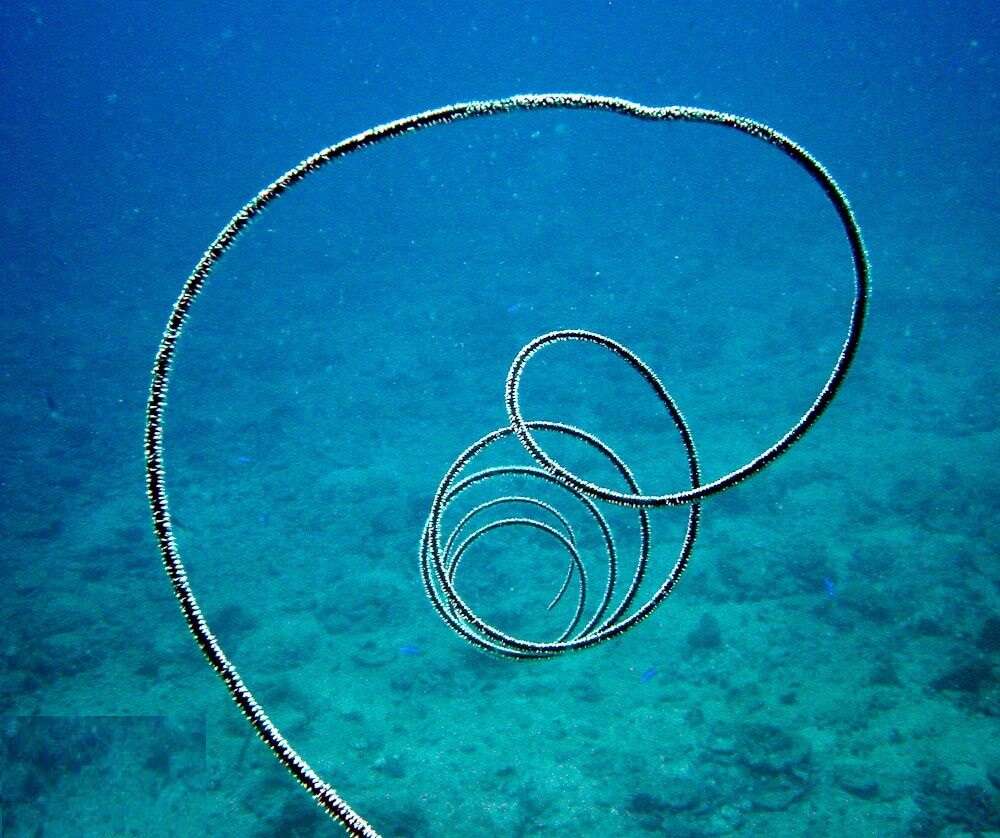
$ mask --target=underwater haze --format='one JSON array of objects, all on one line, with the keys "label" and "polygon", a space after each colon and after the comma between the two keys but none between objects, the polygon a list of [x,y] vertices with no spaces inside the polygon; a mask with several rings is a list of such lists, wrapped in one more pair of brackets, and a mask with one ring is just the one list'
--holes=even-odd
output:
[{"label": "underwater haze", "polygon": [[[706,483],[733,471],[779,441],[820,394],[847,336],[855,287],[849,239],[825,191],[775,146],[717,125],[637,120],[609,112],[549,108],[434,125],[337,158],[262,210],[219,261],[190,311],[173,365],[162,442],[173,535],[203,615],[248,688],[301,757],[383,836],[984,836],[1000,834],[999,240],[1000,220],[1000,10],[979,2],[474,3],[14,3],[0,6],[0,300],[0,836],[316,836],[344,834],[262,745],[193,640],[160,558],[146,495],[143,440],[153,358],[185,279],[223,226],[258,192],[309,155],[373,126],[451,103],[533,93],[584,93],[734,113],[768,124],[815,155],[851,200],[871,261],[872,295],[859,351],[830,408],[786,454],[738,486],[705,498],[689,564],[668,599],[622,636],[548,660],[520,661],[481,652],[453,632],[428,600],[421,574],[421,539],[439,483],[468,445],[510,424],[507,373],[521,348],[545,332],[582,329],[624,345],[655,373],[685,417]],[[608,577],[607,541],[587,504],[557,481],[505,472],[473,486],[442,513],[444,534],[517,518],[470,541],[453,578],[457,593],[484,621],[506,634],[549,643],[598,613]],[[612,449],[647,496],[690,488],[690,464],[674,421],[633,364],[592,342],[559,341],[526,363],[518,395],[525,420],[579,427]],[[650,553],[632,611],[668,579],[684,543],[689,505],[649,509]],[[618,582],[611,612],[642,565],[644,513],[595,500],[614,537]],[[538,443],[575,476],[625,492],[621,470],[577,439],[539,430]],[[538,466],[510,434],[466,468]],[[532,497],[484,508],[461,530],[462,516],[497,497]]]}]

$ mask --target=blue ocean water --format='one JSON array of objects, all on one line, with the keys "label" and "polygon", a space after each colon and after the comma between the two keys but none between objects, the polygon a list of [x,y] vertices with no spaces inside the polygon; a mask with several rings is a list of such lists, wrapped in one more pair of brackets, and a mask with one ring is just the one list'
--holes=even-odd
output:
[{"label": "blue ocean water", "polygon": [[[0,228],[0,832],[4,835],[332,835],[341,833],[258,741],[191,639],[160,561],[145,496],[142,429],[154,353],[182,283],[220,228],[259,190],[308,155],[371,126],[448,103],[534,92],[575,91],[733,112],[766,122],[816,154],[852,200],[872,260],[872,304],[858,357],[832,407],[786,456],[733,490],[703,501],[701,534],[677,590],[644,622],[615,640],[547,661],[517,662],[482,654],[451,633],[427,601],[419,573],[419,541],[439,480],[466,445],[508,423],[504,383],[513,358],[530,339],[556,329],[588,329],[625,344],[655,371],[686,416],[708,480],[741,465],[779,438],[812,402],[837,358],[851,310],[851,256],[837,216],[816,184],[771,146],[713,126],[640,122],[614,114],[559,110],[494,116],[413,132],[331,163],[270,205],[223,257],[191,311],[175,360],[163,443],[175,537],[204,614],[248,686],[301,755],[383,836],[671,835],[952,836],[1000,833],[997,323],[998,13],[986,4],[795,2],[714,5],[375,3],[228,4],[10,3],[0,8],[3,222]],[[632,369],[594,346],[562,343],[530,361],[520,391],[526,417],[577,425],[612,445],[649,493],[685,489],[688,464],[669,417]],[[482,617],[513,634],[551,641],[573,616],[577,581],[547,610],[566,575],[566,552],[546,534],[514,526],[482,537],[463,560],[455,585]],[[682,542],[688,508],[654,509],[646,597],[669,572]],[[587,516],[552,489],[578,541],[594,602],[607,574],[600,536]],[[636,510],[603,506],[629,580],[640,541]],[[555,457],[594,481],[615,477],[600,459],[546,435]],[[532,464],[508,438],[482,464]],[[500,493],[538,489],[509,477]]]}]

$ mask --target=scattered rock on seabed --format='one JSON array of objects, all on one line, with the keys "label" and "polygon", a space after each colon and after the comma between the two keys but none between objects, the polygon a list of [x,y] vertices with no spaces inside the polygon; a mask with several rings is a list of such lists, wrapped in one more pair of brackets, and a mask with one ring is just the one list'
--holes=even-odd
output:
[{"label": "scattered rock on seabed", "polygon": [[959,835],[954,828],[959,828],[977,836],[1000,834],[1000,796],[996,788],[984,785],[957,782],[951,770],[942,765],[925,770],[919,781],[919,789],[915,799],[920,812],[909,823],[910,833],[915,836]]},{"label": "scattered rock on seabed", "polygon": [[856,763],[841,763],[834,767],[834,780],[838,787],[856,797],[868,800],[875,799],[879,793],[879,784],[864,765]]}]

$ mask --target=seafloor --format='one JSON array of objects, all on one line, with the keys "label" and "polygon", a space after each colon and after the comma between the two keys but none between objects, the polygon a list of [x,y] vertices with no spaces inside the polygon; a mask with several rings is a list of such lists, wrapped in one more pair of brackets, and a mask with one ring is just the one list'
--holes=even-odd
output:
[{"label": "seafloor", "polygon": [[[617,641],[548,662],[521,664],[478,654],[447,630],[425,600],[417,568],[417,542],[437,480],[464,445],[504,422],[503,379],[513,354],[532,336],[553,328],[595,328],[630,345],[658,371],[689,419],[709,477],[745,459],[778,436],[809,402],[835,358],[850,299],[849,261],[832,217],[798,223],[799,206],[732,241],[719,208],[716,228],[685,229],[678,208],[623,209],[614,229],[581,197],[529,191],[530,172],[486,199],[496,217],[466,223],[447,201],[409,222],[405,194],[354,216],[348,235],[319,220],[353,208],[329,182],[256,224],[200,300],[182,344],[167,422],[167,469],[179,543],[208,620],[272,717],[318,771],[385,835],[766,835],[949,836],[1000,833],[996,438],[996,332],[973,293],[997,280],[986,240],[957,251],[947,234],[916,236],[916,199],[891,211],[915,225],[880,223],[878,205],[864,205],[877,288],[863,347],[842,395],[805,440],[765,473],[703,505],[703,532],[677,590],[651,618]],[[252,735],[188,636],[159,563],[144,504],[141,447],[146,374],[175,287],[94,297],[82,273],[77,296],[52,307],[27,294],[10,296],[2,388],[4,527],[0,708],[4,835],[321,835],[334,830]],[[589,427],[620,449],[644,487],[682,485],[684,466],[668,421],[625,369],[588,347],[560,348],[525,374],[526,413]],[[459,581],[488,616],[512,630],[552,632],[543,609],[564,571],[564,558],[533,536],[515,532],[483,543]],[[407,153],[422,186],[458,190],[469,173],[449,170],[430,142]],[[685,512],[655,513],[653,577],[663,578],[680,543]],[[634,512],[612,512],[623,555],[635,553]],[[527,463],[513,445],[503,455]]]}]

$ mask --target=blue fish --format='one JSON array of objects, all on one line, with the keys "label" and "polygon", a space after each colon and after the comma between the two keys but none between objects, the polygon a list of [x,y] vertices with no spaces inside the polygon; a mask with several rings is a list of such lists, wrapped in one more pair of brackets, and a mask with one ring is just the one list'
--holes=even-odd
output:
[{"label": "blue fish", "polygon": [[640,678],[640,682],[643,684],[650,682],[656,675],[658,671],[656,667],[650,667],[641,674]]},{"label": "blue fish", "polygon": [[406,656],[417,656],[421,654],[421,650],[415,645],[408,644],[400,647],[399,651],[401,655]]},{"label": "blue fish", "polygon": [[837,587],[835,582],[831,578],[827,577],[823,579],[826,596],[831,599],[837,597]]}]

